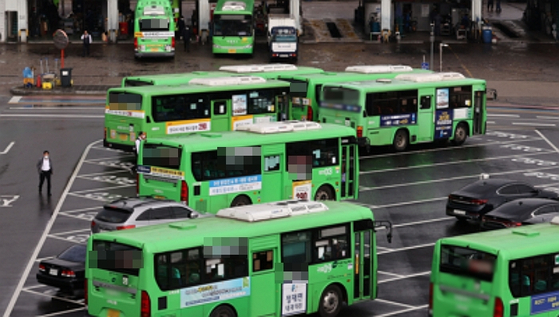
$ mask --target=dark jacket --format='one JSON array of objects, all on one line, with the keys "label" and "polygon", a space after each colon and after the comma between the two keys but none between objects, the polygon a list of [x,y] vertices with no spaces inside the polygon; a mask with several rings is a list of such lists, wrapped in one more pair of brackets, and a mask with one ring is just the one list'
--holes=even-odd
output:
[{"label": "dark jacket", "polygon": [[[41,173],[42,171],[43,157],[41,157],[37,164],[37,167],[38,173]],[[50,168],[49,172],[53,173],[53,164],[51,156],[50,158],[49,156]]]}]

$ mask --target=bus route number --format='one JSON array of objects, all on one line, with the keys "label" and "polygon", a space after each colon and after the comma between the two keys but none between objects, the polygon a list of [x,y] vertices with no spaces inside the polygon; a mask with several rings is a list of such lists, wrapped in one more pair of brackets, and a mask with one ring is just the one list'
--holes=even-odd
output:
[{"label": "bus route number", "polygon": [[312,194],[312,185],[311,181],[299,181],[297,182],[293,182],[293,198],[297,200],[310,200],[310,198]]}]

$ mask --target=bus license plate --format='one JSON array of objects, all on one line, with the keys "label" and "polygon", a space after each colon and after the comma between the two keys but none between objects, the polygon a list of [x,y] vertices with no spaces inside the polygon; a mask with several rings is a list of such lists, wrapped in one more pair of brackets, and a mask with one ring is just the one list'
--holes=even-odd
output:
[{"label": "bus license plate", "polygon": [[119,139],[122,141],[127,141],[128,139],[128,134],[125,134],[119,133]]},{"label": "bus license plate", "polygon": [[59,275],[58,274],[58,269],[52,269],[52,267],[49,271],[49,274],[55,276]]},{"label": "bus license plate", "polygon": [[229,48],[228,53],[236,53],[236,49],[230,49]]},{"label": "bus license plate", "polygon": [[286,54],[280,54],[279,56],[282,58],[286,58],[289,56]]},{"label": "bus license plate", "polygon": [[155,52],[156,52],[160,49],[156,48],[151,48],[150,51]]},{"label": "bus license plate", "polygon": [[454,210],[454,214],[461,215],[466,215],[466,212],[462,210]]},{"label": "bus license plate", "polygon": [[119,317],[120,315],[120,311],[111,309],[108,309],[107,317]]}]

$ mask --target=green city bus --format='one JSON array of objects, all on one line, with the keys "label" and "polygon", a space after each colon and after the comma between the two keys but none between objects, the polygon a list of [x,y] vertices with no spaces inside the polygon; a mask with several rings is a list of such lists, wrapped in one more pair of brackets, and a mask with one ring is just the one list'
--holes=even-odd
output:
[{"label": "green city bus", "polygon": [[254,45],[254,22],[253,18],[254,10],[254,0],[218,0],[213,14],[212,31],[212,52],[215,54],[252,54]]},{"label": "green city bus", "polygon": [[[86,265],[86,302],[88,314],[92,316],[162,316],[233,317],[281,316],[318,313],[322,317],[336,317],[345,303],[349,305],[377,298],[377,281],[376,228],[383,226],[391,228],[389,222],[375,221],[371,209],[343,202],[280,201],[261,205],[236,207],[220,210],[217,216],[127,230],[94,234],[89,238]],[[391,233],[389,229],[387,236],[390,242]]]},{"label": "green city bus", "polygon": [[136,6],[134,25],[134,42],[135,58],[148,57],[174,57],[175,53],[175,22],[173,18],[172,6],[168,0],[139,0]]},{"label": "green city bus", "polygon": [[292,119],[297,120],[307,120],[314,121],[318,120],[318,112],[320,101],[320,93],[323,85],[328,83],[349,82],[353,81],[374,80],[381,78],[394,78],[396,75],[409,72],[414,73],[426,73],[431,71],[419,69],[414,69],[409,66],[401,65],[361,65],[357,66],[350,66],[343,72],[302,73],[281,75],[277,78],[292,83],[291,95],[292,99]]},{"label": "green city bus", "polygon": [[499,317],[526,316],[558,316],[559,309],[559,217],[555,217],[551,223],[538,224],[523,228],[512,228],[465,235],[438,240],[434,249],[430,281],[429,312],[431,316],[442,317],[452,316]]},{"label": "green city bus", "polygon": [[201,77],[236,76],[244,76],[246,75],[262,77],[266,79],[277,79],[281,75],[307,74],[316,73],[323,73],[322,69],[311,67],[302,67],[289,64],[254,64],[250,65],[233,65],[220,67],[218,71],[197,71],[186,73],[164,74],[160,74],[124,77],[122,81],[122,87],[153,85],[169,85],[186,84],[192,79]]},{"label": "green city bus", "polygon": [[132,151],[136,137],[140,131],[146,132],[148,138],[208,131],[222,131],[235,130],[241,125],[250,123],[282,120],[289,117],[289,83],[275,80],[266,80],[260,77],[248,76],[236,77],[208,77],[192,79],[188,85],[158,86],[145,86],[108,89],[105,113],[105,124],[104,147]]},{"label": "green city bus", "polygon": [[344,126],[297,121],[286,121],[243,125],[236,131],[192,134],[178,137],[156,138],[148,138],[141,146],[138,161],[138,176],[139,195],[181,201],[198,211],[215,213],[222,208],[275,201],[284,199],[331,200],[357,199],[359,169],[357,145],[355,141],[355,130]]},{"label": "green city bus", "polygon": [[319,121],[349,126],[356,130],[359,145],[367,147],[374,146],[392,145],[396,151],[403,151],[411,144],[448,140],[458,145],[463,144],[468,136],[486,133],[486,80],[467,78],[458,73],[409,73],[397,75],[394,79],[380,79],[369,81],[329,84],[323,85],[322,96],[319,112]]}]

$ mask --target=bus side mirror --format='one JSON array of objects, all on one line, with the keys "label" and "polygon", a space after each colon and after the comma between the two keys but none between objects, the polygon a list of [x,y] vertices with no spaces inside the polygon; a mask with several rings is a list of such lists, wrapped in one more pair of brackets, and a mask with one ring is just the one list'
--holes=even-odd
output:
[{"label": "bus side mirror", "polygon": [[376,232],[379,230],[386,229],[388,230],[387,235],[387,239],[390,244],[392,240],[392,223],[389,221],[374,221],[374,231]]}]

